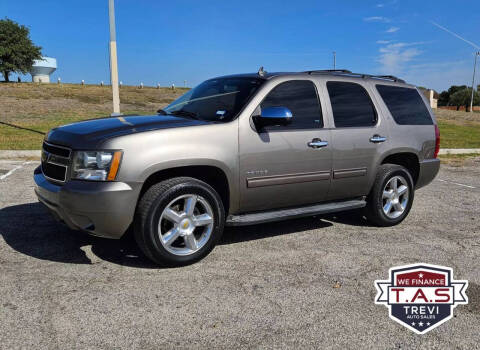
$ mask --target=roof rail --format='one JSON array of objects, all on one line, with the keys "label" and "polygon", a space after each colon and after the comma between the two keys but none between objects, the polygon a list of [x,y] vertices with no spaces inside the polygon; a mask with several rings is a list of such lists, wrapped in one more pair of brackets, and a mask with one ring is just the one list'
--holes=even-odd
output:
[{"label": "roof rail", "polygon": [[359,73],[354,73],[348,70],[342,69],[335,69],[333,70],[316,70],[306,71],[303,73],[312,74],[326,74],[341,75],[348,76],[365,78],[369,78],[385,80],[390,80],[396,82],[405,83],[405,81],[404,80],[394,76],[390,75],[374,75]]},{"label": "roof rail", "polygon": [[344,69],[329,69],[327,70],[316,70],[306,71],[304,72],[310,74],[315,73],[347,73],[351,74],[352,72],[348,70]]},{"label": "roof rail", "polygon": [[373,75],[372,77],[380,79],[391,80],[398,82],[405,83],[405,81],[404,80],[392,75]]}]

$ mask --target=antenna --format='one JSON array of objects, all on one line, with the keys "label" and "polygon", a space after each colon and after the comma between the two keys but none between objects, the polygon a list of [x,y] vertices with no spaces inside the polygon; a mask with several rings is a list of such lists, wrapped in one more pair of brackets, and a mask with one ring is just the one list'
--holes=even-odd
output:
[{"label": "antenna", "polygon": [[261,66],[258,71],[258,75],[262,77],[264,77],[266,75],[266,71],[264,71],[264,67],[262,66]]}]

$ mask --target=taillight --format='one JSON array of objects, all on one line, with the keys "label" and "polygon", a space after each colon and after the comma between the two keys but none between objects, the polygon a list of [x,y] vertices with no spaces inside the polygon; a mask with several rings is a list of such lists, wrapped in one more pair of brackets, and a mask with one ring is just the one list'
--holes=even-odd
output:
[{"label": "taillight", "polygon": [[435,125],[435,147],[434,158],[437,158],[440,148],[440,132],[438,126],[439,125]]}]

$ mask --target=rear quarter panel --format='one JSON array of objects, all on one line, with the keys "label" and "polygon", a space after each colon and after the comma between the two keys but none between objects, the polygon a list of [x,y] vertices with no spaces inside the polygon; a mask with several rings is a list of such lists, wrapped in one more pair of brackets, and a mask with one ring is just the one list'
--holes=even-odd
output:
[{"label": "rear quarter panel", "polygon": [[[386,152],[380,158],[380,163],[388,156],[392,154],[405,152],[414,153],[418,158],[420,162],[424,160],[433,158],[435,149],[435,130],[436,118],[425,97],[417,88],[411,85],[391,82],[377,82],[369,81],[381,111],[382,117],[389,125],[390,132],[389,146]],[[419,93],[426,105],[432,119],[433,125],[400,125],[396,123],[382,98],[376,88],[376,84],[398,86],[416,89]]]}]

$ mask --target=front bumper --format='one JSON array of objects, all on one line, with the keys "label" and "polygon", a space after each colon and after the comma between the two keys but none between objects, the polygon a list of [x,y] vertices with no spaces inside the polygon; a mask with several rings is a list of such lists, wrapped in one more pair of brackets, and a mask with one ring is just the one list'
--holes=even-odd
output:
[{"label": "front bumper", "polygon": [[118,239],[124,234],[133,220],[137,200],[141,187],[140,183],[106,182],[80,181],[70,181],[60,186],[48,181],[42,173],[40,167],[34,170],[35,192],[40,202],[44,204],[52,213],[57,220],[65,222],[72,229],[85,231],[96,236]]},{"label": "front bumper", "polygon": [[440,165],[440,159],[427,159],[420,162],[419,175],[416,184],[416,190],[427,185],[435,178],[439,171]]}]

